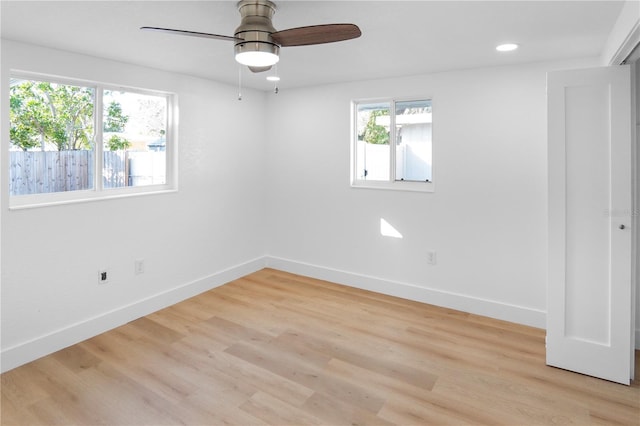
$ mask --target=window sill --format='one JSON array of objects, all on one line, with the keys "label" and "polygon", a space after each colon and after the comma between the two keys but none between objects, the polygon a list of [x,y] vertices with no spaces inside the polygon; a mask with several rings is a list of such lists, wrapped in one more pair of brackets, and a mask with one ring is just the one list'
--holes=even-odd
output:
[{"label": "window sill", "polygon": [[373,189],[388,190],[432,193],[435,192],[435,187],[433,182],[400,181],[386,182],[388,181],[370,181],[356,180],[351,183],[351,188]]},{"label": "window sill", "polygon": [[175,193],[179,190],[166,185],[159,185],[154,187],[147,186],[142,188],[131,188],[131,190],[114,190],[111,194],[109,190],[99,192],[90,190],[88,191],[78,191],[48,194],[40,194],[17,196],[12,197],[9,201],[9,210],[17,210],[73,204],[116,199],[143,196]]}]

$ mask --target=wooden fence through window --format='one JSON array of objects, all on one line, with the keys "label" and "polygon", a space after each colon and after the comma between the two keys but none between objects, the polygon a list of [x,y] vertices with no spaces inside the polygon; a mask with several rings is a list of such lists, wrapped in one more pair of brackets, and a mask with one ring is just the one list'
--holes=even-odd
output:
[{"label": "wooden fence through window", "polygon": [[[73,151],[10,151],[10,160],[9,182],[11,195],[21,195],[93,189],[95,170],[94,152],[86,150],[77,150]],[[104,151],[103,184],[104,188],[116,188],[128,185],[128,153],[124,151]]]}]

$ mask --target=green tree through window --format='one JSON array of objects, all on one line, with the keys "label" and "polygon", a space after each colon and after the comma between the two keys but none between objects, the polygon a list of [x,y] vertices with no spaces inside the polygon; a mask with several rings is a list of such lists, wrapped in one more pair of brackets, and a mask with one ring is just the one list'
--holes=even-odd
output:
[{"label": "green tree through window", "polygon": [[367,143],[376,144],[389,144],[389,130],[384,126],[377,123],[376,118],[382,116],[389,116],[388,110],[377,109],[372,111],[370,115],[369,119],[364,130],[363,141],[364,139]]},{"label": "green tree through window", "polygon": [[[10,142],[25,151],[39,147],[43,150],[54,146],[58,151],[69,150],[92,150],[94,135],[94,88],[34,81],[23,81],[11,86],[10,93]],[[117,102],[111,102],[106,109],[103,129],[107,132],[122,132],[130,117],[123,114],[121,105]],[[111,138],[108,142],[110,149],[115,150],[128,148],[131,142],[121,137]]]},{"label": "green tree through window", "polygon": [[66,150],[92,149],[94,130],[94,89],[90,88],[36,81],[24,81],[11,85],[10,92],[10,136],[12,144],[24,150],[28,150],[39,147],[43,150],[47,150],[48,145],[54,147],[59,151]]}]

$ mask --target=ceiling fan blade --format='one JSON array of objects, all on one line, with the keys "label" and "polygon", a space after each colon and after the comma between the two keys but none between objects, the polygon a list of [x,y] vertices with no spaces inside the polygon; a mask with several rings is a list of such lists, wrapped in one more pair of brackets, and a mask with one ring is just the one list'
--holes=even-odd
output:
[{"label": "ceiling fan blade", "polygon": [[271,66],[259,67],[252,66],[248,66],[249,69],[254,73],[258,73],[267,71],[271,69],[272,68]]},{"label": "ceiling fan blade", "polygon": [[321,44],[342,41],[356,38],[361,36],[361,32],[358,26],[353,24],[326,24],[319,25],[300,27],[280,31],[270,34],[274,41],[283,47]]},{"label": "ceiling fan blade", "polygon": [[155,27],[144,26],[139,28],[142,30],[146,30],[162,32],[180,35],[197,37],[214,39],[230,41],[244,40],[236,37],[206,33],[191,31],[174,29]]}]

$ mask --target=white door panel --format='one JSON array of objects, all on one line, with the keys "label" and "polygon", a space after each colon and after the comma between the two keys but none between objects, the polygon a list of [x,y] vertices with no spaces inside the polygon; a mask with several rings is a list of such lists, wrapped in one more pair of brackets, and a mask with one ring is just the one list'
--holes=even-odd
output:
[{"label": "white door panel", "polygon": [[553,72],[548,74],[549,210],[549,272],[547,326],[547,364],[622,383],[629,384],[632,351],[631,278],[632,189],[631,184],[631,91],[629,66]]}]

